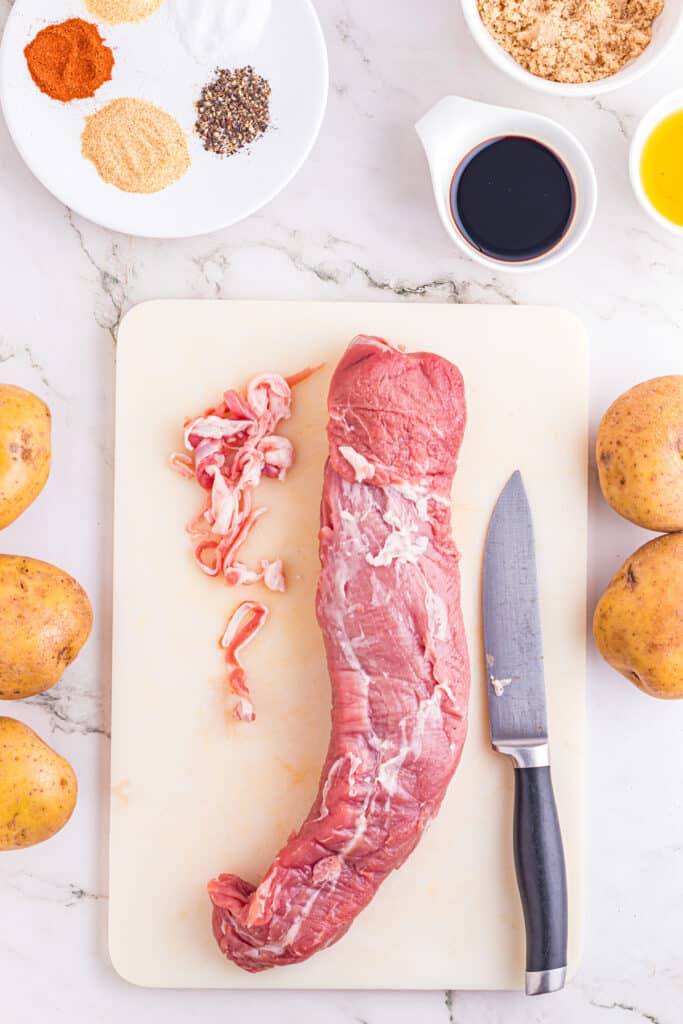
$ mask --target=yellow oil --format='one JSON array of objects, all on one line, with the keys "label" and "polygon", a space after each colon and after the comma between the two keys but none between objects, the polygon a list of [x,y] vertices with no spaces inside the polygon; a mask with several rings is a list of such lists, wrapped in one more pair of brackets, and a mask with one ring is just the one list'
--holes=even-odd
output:
[{"label": "yellow oil", "polygon": [[655,127],[645,143],[641,161],[641,177],[645,192],[655,209],[672,223],[683,226],[683,109],[668,116]]}]

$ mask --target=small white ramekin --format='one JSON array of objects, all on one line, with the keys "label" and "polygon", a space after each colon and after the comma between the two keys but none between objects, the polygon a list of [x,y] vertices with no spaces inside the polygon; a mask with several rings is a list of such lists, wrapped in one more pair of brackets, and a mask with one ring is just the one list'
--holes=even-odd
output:
[{"label": "small white ramekin", "polygon": [[683,227],[668,220],[653,206],[644,189],[641,173],[641,164],[644,147],[650,135],[657,125],[669,115],[677,111],[683,111],[683,89],[679,89],[663,97],[643,116],[631,141],[629,163],[630,179],[635,196],[646,213],[658,224],[679,237],[683,237]]},{"label": "small white ramekin", "polygon": [[[447,234],[462,252],[478,263],[501,272],[519,274],[554,266],[572,254],[584,240],[592,225],[596,210],[598,189],[594,168],[587,152],[575,136],[556,121],[529,111],[495,106],[457,96],[442,98],[417,124],[416,130],[426,152],[432,179],[436,207]],[[485,141],[509,135],[519,135],[533,139],[548,147],[562,162],[568,171],[575,191],[576,207],[573,221],[568,231],[553,249],[533,259],[517,262],[498,259],[479,251],[460,231],[451,210],[451,191],[454,173],[471,151]]]},{"label": "small white ramekin", "polygon": [[550,81],[534,75],[524,69],[504,50],[500,47],[483,23],[479,13],[478,0],[461,0],[462,10],[471,34],[482,51],[493,64],[513,79],[538,91],[559,96],[582,97],[600,95],[630,84],[655,66],[674,43],[683,27],[683,0],[665,0],[664,11],[654,22],[652,41],[639,57],[629,63],[620,71],[607,78],[592,83],[568,84]]}]

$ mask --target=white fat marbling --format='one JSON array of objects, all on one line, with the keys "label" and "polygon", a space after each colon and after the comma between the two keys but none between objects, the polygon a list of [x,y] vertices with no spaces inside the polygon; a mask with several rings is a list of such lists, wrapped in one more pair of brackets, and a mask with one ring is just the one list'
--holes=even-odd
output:
[{"label": "white fat marbling", "polygon": [[[681,790],[683,707],[648,702],[589,654],[588,871],[586,951],[580,973],[564,993],[530,1003],[518,994],[454,993],[285,993],[244,994],[140,991],[119,980],[108,962],[106,943],[108,736],[113,383],[116,331],[122,315],[133,303],[158,297],[422,300],[558,304],[581,316],[592,336],[592,425],[612,398],[640,378],[683,369],[683,242],[655,228],[636,205],[627,180],[627,146],[638,117],[657,96],[683,84],[678,50],[643,82],[598,101],[557,100],[525,91],[489,66],[468,37],[455,0],[396,4],[395,0],[317,0],[330,48],[332,87],[327,119],[311,160],[287,190],[260,214],[219,235],[183,242],[144,241],[110,234],[75,217],[42,189],[25,169],[0,121],[0,376],[34,389],[50,402],[54,417],[54,468],[44,497],[3,534],[3,548],[53,560],[77,574],[93,598],[97,617],[93,639],[57,689],[18,707],[1,705],[0,713],[15,713],[56,743],[76,768],[82,790],[75,818],[58,839],[24,853],[0,855],[0,965],[4,1018],[18,1024],[41,1020],[109,1024],[125,1019],[152,1024],[250,1019],[256,1024],[319,1021],[331,1024],[524,1024],[679,1024],[683,1002],[680,926],[683,909],[683,796]],[[557,117],[583,140],[596,164],[602,198],[594,231],[580,253],[556,269],[513,279],[477,266],[451,247],[434,210],[424,159],[411,125],[443,94],[456,91],[483,100],[508,102]],[[590,607],[621,560],[647,535],[614,516],[599,500],[593,473],[590,516]],[[0,26],[10,8],[9,0],[0,0]]]}]

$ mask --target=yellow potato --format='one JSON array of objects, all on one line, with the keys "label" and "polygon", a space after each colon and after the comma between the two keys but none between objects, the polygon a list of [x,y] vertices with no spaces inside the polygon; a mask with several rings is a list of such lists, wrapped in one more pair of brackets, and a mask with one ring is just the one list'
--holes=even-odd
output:
[{"label": "yellow potato", "polygon": [[8,700],[25,698],[44,691],[58,682],[68,665],[73,661],[88,638],[92,624],[92,610],[86,593],[72,577],[47,563],[24,557],[0,555],[0,699]]},{"label": "yellow potato", "polygon": [[672,699],[683,698],[683,532],[658,537],[643,546],[628,559],[611,582],[597,606],[593,625],[595,641],[602,656],[618,671],[646,693],[659,698]]},{"label": "yellow potato", "polygon": [[597,440],[597,463],[602,491],[609,504],[622,516],[647,529],[664,532],[683,530],[683,375],[670,375],[646,381],[632,388],[615,401],[605,414],[599,428]]},{"label": "yellow potato", "polygon": [[9,525],[32,503],[44,487],[49,475],[51,459],[51,416],[47,404],[30,392],[11,384],[0,384],[0,529]]},{"label": "yellow potato", "polygon": [[48,746],[30,728],[11,718],[0,717],[0,851],[18,850],[45,841],[62,829],[72,815],[77,800],[77,782],[75,774],[69,763]]}]

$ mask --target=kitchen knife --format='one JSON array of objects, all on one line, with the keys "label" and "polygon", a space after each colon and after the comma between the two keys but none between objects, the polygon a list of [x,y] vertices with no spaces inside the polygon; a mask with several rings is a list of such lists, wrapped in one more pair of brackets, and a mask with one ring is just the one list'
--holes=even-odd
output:
[{"label": "kitchen knife", "polygon": [[484,564],[483,597],[484,636],[491,738],[494,749],[513,758],[515,767],[514,856],[527,934],[526,993],[531,996],[560,990],[566,982],[568,913],[565,864],[559,821],[551,782],[542,641],[532,517],[520,472],[514,473],[499,497],[488,530]]}]

